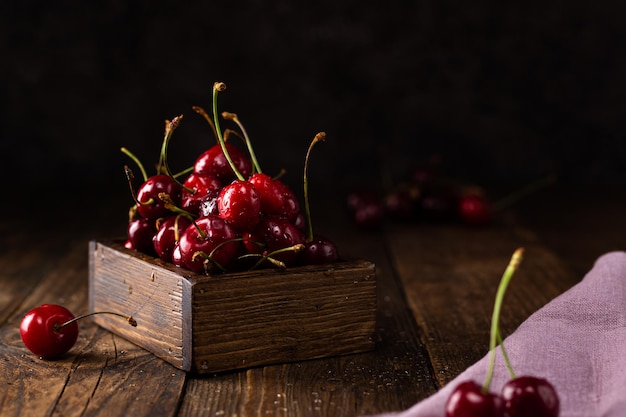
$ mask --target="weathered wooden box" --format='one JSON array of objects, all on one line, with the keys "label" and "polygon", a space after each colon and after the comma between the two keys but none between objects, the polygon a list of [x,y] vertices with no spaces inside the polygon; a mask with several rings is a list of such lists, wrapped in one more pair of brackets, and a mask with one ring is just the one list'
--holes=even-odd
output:
[{"label": "weathered wooden box", "polygon": [[137,327],[130,326],[123,319],[109,315],[97,315],[93,317],[97,324],[144,348],[180,369],[202,374],[367,351],[374,348],[373,334],[375,330],[376,302],[375,264],[365,261],[341,262],[328,266],[311,266],[291,268],[284,271],[262,270],[211,276],[198,275],[155,258],[127,250],[121,242],[93,242],[89,243],[89,295],[90,311],[114,311],[133,316],[138,323]]}]

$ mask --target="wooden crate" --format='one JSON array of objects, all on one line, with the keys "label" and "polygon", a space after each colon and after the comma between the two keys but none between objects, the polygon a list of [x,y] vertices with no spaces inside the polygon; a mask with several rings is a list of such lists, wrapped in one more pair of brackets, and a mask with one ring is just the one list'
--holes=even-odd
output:
[{"label": "wooden crate", "polygon": [[367,261],[339,262],[333,265],[296,267],[281,271],[269,269],[211,276],[199,275],[154,258],[126,249],[121,242],[89,242],[89,311],[114,311],[133,316],[138,323],[137,327],[130,326],[123,319],[110,315],[94,315],[97,324],[144,348],[180,369],[202,374],[367,351],[374,348],[373,334],[375,330],[376,302],[375,264]]}]

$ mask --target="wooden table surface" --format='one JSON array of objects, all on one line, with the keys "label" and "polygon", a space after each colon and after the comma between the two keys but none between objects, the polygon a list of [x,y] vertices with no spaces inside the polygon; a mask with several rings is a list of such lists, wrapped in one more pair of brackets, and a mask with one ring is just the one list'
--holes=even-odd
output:
[{"label": "wooden table surface", "polygon": [[513,251],[520,246],[526,249],[524,261],[511,283],[502,315],[502,330],[506,336],[538,308],[579,281],[603,252],[626,249],[625,194],[614,188],[557,186],[541,191],[500,215],[490,227],[476,228],[450,224],[408,223],[387,222],[379,232],[357,231],[331,199],[325,206],[340,212],[316,217],[318,230],[333,237],[342,251],[377,263],[378,301],[376,351],[366,353],[264,367],[200,377],[180,371],[144,350],[86,320],[81,322],[78,342],[66,356],[56,361],[44,361],[31,354],[22,344],[19,334],[19,321],[28,310],[43,303],[60,303],[78,314],[87,312],[87,243],[90,239],[111,237],[124,231],[124,202],[106,199],[90,205],[56,200],[56,212],[42,214],[36,205],[23,217],[3,215],[0,225],[0,379],[0,416],[9,416],[316,416],[355,416],[405,409],[434,392],[487,353],[489,326],[496,286]]}]

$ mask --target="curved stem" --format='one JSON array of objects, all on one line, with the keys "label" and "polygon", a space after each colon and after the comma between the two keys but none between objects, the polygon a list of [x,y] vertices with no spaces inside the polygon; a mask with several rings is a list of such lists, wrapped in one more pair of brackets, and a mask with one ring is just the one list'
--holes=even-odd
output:
[{"label": "curved stem", "polygon": [[513,380],[516,376],[512,366],[503,342],[503,340],[500,329],[498,327],[497,338],[497,342],[499,345],[508,371],[511,378]]},{"label": "curved stem", "polygon": [[241,122],[238,118],[237,114],[227,112],[223,112],[222,117],[227,120],[230,120],[237,124],[241,131],[253,164],[253,165],[258,173],[262,173],[260,166],[253,149],[251,141],[248,135],[246,130]]},{"label": "curved stem", "polygon": [[79,316],[73,318],[61,324],[54,325],[54,330],[57,331],[81,319],[91,316],[99,314],[109,314],[117,316],[125,319],[131,326],[136,327],[137,323],[135,319],[131,316],[128,316],[120,313],[109,311],[100,311],[94,312],[89,313]]},{"label": "curved stem", "polygon": [[211,128],[213,132],[216,139],[217,139],[217,131],[215,126],[213,122],[208,114],[202,107],[196,106],[192,106],[192,108],[195,112],[204,117],[205,120],[207,121]]},{"label": "curved stem", "polygon": [[525,186],[505,197],[497,201],[493,205],[493,211],[500,211],[509,207],[526,196],[538,191],[539,190],[553,184],[557,181],[556,175],[552,174],[538,180]]},{"label": "curved stem", "polygon": [[303,180],[304,178],[304,194],[305,212],[307,220],[307,233],[306,242],[311,242],[313,239],[313,229],[312,225],[310,208],[308,188],[308,170],[310,155],[312,149],[316,143],[321,141],[325,141],[326,136],[326,132],[319,132],[314,138],[310,144],[307,151],[305,159]]},{"label": "curved stem", "polygon": [[241,173],[239,172],[227,150],[226,146],[220,126],[219,122],[219,118],[217,112],[217,99],[218,93],[226,89],[226,84],[219,82],[215,82],[213,88],[213,113],[214,123],[216,131],[218,141],[227,160],[231,168],[238,179],[245,182],[245,179]]},{"label": "curved stem", "polygon": [[490,355],[488,368],[483,388],[484,393],[488,391],[493,375],[495,364],[495,352],[497,336],[499,331],[499,320],[503,299],[507,288],[514,273],[522,260],[524,249],[519,247],[513,254],[507,267],[504,272],[497,290],[491,322],[490,336],[489,351]]},{"label": "curved stem", "polygon": [[147,173],[143,165],[137,157],[125,147],[122,147],[120,150],[134,161],[139,168],[142,174],[144,182],[148,179]]},{"label": "curved stem", "polygon": [[159,164],[159,172],[163,171],[167,175],[182,188],[191,193],[194,194],[195,190],[189,188],[184,186],[178,179],[176,175],[172,174],[167,160],[168,148],[171,137],[174,131],[179,125],[184,115],[176,116],[172,121],[166,123],[165,136],[162,145],[161,152],[161,156]]}]

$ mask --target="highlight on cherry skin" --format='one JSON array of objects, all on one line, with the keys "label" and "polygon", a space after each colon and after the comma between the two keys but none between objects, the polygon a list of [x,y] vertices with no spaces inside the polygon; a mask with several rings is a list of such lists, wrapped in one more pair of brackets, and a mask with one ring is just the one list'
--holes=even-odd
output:
[{"label": "highlight on cherry skin", "polygon": [[77,340],[79,329],[77,322],[83,318],[97,314],[110,314],[118,316],[126,320],[131,326],[136,327],[137,323],[133,317],[113,312],[94,312],[79,316],[75,316],[70,310],[63,306],[55,304],[44,304],[31,310],[23,316],[20,326],[20,335],[25,346],[34,354],[43,359],[49,360],[58,358],[65,354],[73,347]]}]

